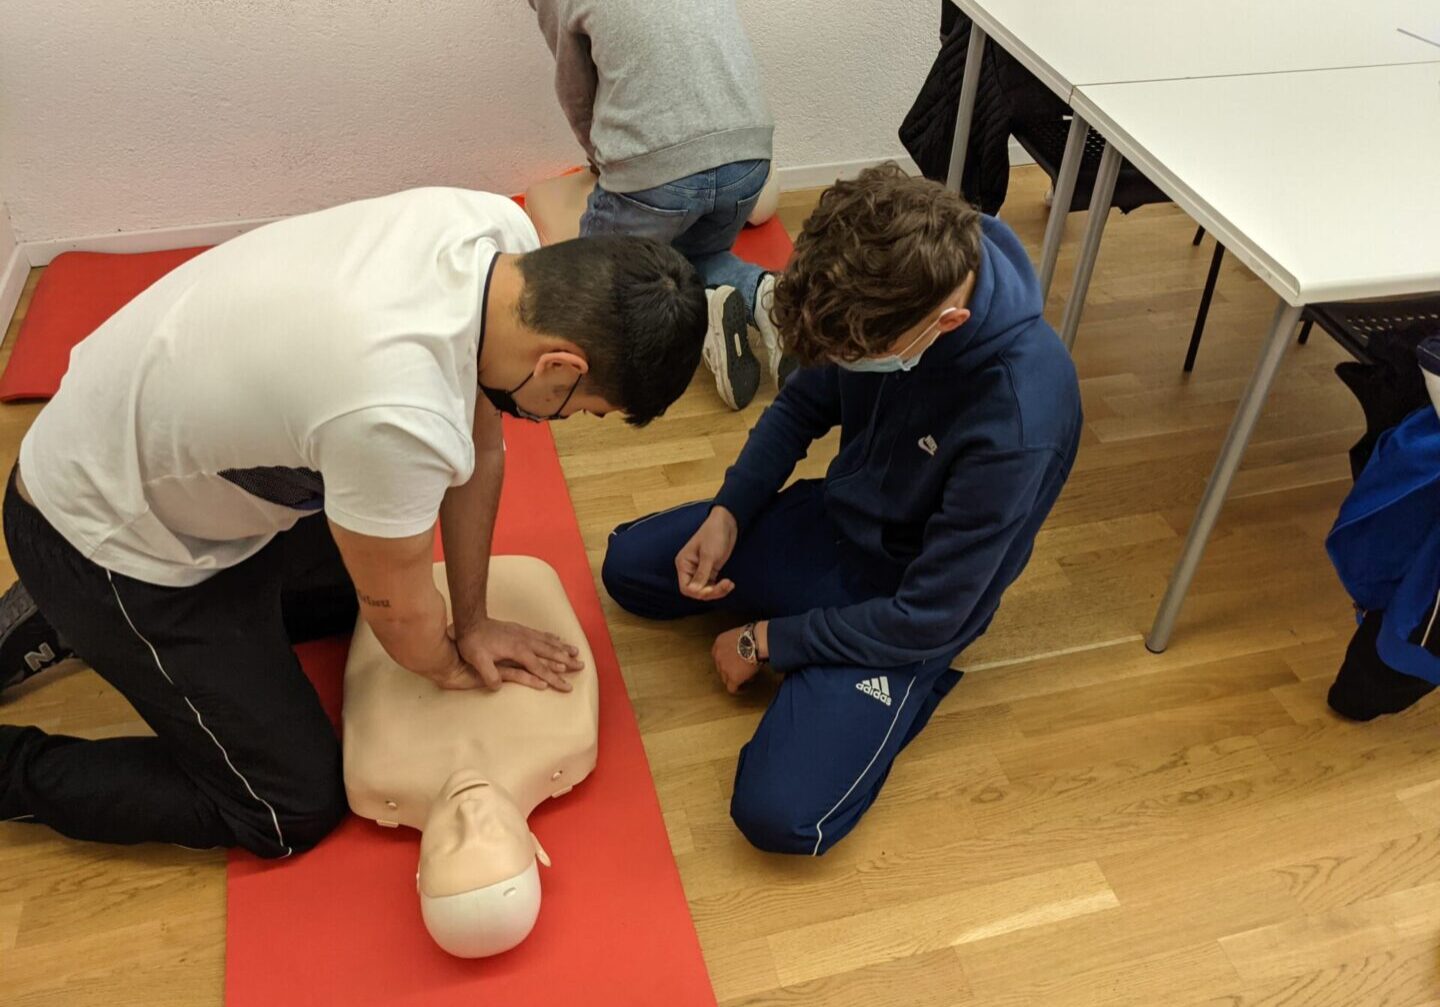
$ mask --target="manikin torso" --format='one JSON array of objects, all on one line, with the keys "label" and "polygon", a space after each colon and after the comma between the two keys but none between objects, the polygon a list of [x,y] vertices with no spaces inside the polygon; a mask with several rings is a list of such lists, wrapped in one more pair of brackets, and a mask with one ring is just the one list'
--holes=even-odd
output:
[{"label": "manikin torso", "polygon": [[[551,632],[578,648],[585,668],[570,677],[570,694],[507,683],[499,690],[443,690],[391,661],[363,619],[357,626],[346,668],[344,694],[344,774],[349,805],[359,815],[390,827],[403,825],[423,831],[418,886],[426,925],[439,944],[451,953],[473,958],[510,949],[528,934],[539,908],[538,861],[549,864],[525,821],[541,801],[564,794],[592,772],[597,757],[598,691],[593,656],[557,575],[545,562],[530,557],[506,556],[491,559],[487,608],[491,617]],[[433,570],[437,586],[449,601],[443,563]]]}]

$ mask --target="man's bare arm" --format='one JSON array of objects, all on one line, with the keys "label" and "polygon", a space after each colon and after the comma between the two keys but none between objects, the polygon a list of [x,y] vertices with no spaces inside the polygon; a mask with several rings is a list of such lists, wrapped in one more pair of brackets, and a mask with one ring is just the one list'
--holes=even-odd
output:
[{"label": "man's bare arm", "polygon": [[445,603],[433,580],[434,530],[402,538],[383,538],[354,533],[331,521],[329,526],[356,590],[362,616],[390,657],[403,667],[446,688],[469,688],[482,684],[472,669],[463,661],[449,632]]}]

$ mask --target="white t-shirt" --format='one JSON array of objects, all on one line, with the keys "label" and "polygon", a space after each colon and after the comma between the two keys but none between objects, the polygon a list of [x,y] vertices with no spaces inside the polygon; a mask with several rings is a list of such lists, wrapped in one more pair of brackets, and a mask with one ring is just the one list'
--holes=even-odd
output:
[{"label": "white t-shirt", "polygon": [[497,253],[529,252],[540,243],[524,211],[507,197],[458,189],[426,188],[352,203],[267,225],[200,255],[158,281],[76,347],[61,387],[22,442],[19,459],[27,488],[41,514],[84,556],[115,572],[163,586],[188,586],[246,559],[302,517],[320,511],[348,530],[383,538],[419,534],[434,525],[445,490],[468,480],[474,469],[473,421],[477,390],[477,358],[489,272]]}]

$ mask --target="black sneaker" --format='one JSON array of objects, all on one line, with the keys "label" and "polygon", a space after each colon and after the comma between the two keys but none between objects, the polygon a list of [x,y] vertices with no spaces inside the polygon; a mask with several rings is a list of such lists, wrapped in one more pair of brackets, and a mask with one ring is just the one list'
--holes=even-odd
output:
[{"label": "black sneaker", "polygon": [[58,634],[43,617],[23,584],[17,581],[0,598],[0,692],[16,686],[38,672],[55,665],[73,655],[73,651],[63,644]]},{"label": "black sneaker", "polygon": [[720,286],[708,292],[709,314],[708,326],[703,349],[703,359],[714,375],[718,394],[731,409],[740,410],[749,405],[758,390],[760,375],[760,365],[749,343],[745,303],[739,292],[729,286]]}]

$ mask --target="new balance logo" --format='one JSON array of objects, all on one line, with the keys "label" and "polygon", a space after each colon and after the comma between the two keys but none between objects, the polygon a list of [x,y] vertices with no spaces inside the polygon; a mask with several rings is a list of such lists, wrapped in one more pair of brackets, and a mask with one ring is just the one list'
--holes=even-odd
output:
[{"label": "new balance logo", "polygon": [[918,446],[929,455],[933,457],[938,450],[938,443],[932,435],[927,435],[919,439]]},{"label": "new balance logo", "polygon": [[38,650],[27,652],[24,657],[25,662],[31,672],[36,672],[50,663],[56,661],[56,654],[48,643],[42,643]]},{"label": "new balance logo", "polygon": [[892,699],[887,676],[881,676],[862,681],[855,686],[858,690],[888,706],[892,705]]}]

